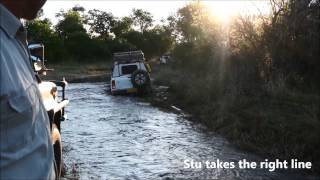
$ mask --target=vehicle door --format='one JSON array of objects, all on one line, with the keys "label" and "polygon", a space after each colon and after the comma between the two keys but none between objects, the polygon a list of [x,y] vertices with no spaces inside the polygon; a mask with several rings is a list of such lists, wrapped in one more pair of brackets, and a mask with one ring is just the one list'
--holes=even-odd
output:
[{"label": "vehicle door", "polygon": [[134,63],[130,64],[119,64],[118,69],[119,67],[119,72],[120,76],[117,78],[116,85],[116,89],[128,89],[133,88],[133,85],[131,80],[132,74],[135,71],[139,68],[138,65],[138,63]]}]

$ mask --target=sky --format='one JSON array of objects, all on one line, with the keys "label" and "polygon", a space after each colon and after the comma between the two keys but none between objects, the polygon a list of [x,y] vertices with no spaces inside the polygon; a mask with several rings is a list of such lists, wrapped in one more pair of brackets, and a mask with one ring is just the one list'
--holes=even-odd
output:
[{"label": "sky", "polygon": [[[49,18],[55,25],[59,21],[55,18],[55,14],[62,9],[66,11],[77,5],[84,7],[86,11],[94,9],[110,12],[117,17],[121,17],[130,15],[133,8],[146,10],[152,14],[154,18],[156,23],[159,23],[161,19],[164,19],[173,14],[180,8],[193,1],[187,0],[161,0],[163,1],[155,0],[119,0],[117,1],[111,0],[48,0],[47,1],[43,8],[44,12],[44,18]],[[213,0],[208,0],[204,1],[200,1],[209,7],[210,11],[222,20],[227,20],[231,16],[241,12],[242,13],[247,13],[256,14],[261,12],[266,14],[268,11],[268,7],[267,5],[268,1],[264,0],[257,1],[243,0],[229,0],[225,1]]]}]

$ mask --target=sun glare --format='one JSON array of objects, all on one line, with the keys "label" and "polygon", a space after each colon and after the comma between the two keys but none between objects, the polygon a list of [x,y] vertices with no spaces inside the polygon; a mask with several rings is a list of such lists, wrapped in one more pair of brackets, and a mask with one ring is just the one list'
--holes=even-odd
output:
[{"label": "sun glare", "polygon": [[245,15],[243,14],[249,15],[253,15],[264,14],[268,13],[269,8],[268,7],[268,2],[266,1],[203,1],[203,3],[209,10],[212,16],[222,23],[226,23],[227,24],[231,21],[232,17],[239,15]]}]

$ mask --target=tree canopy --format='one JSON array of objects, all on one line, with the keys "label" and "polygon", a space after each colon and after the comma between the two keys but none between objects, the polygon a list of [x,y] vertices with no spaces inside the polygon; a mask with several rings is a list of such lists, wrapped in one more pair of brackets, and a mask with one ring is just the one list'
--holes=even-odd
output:
[{"label": "tree canopy", "polygon": [[95,10],[89,10],[88,13],[87,19],[87,23],[90,27],[90,33],[94,33],[100,35],[98,36],[104,39],[108,38],[112,28],[115,26],[116,21],[112,13],[109,13],[94,9]]},{"label": "tree canopy", "polygon": [[315,87],[319,87],[318,83],[314,83],[319,74],[319,33],[319,1],[288,0],[270,0],[272,13],[267,16],[238,16],[231,22],[229,28],[224,28],[209,15],[207,8],[198,2],[190,3],[180,9],[173,15],[168,17],[166,22],[154,26],[152,13],[139,9],[133,9],[131,15],[126,17],[115,17],[112,13],[94,9],[87,11],[82,7],[76,6],[65,12],[63,11],[57,13],[58,22],[54,27],[48,19],[30,21],[27,24],[30,40],[43,42],[48,46],[49,58],[55,61],[62,58],[82,61],[87,58],[94,57],[98,59],[108,59],[113,52],[140,49],[144,51],[147,58],[159,57],[164,53],[171,52],[177,61],[191,68],[210,67],[219,64],[219,58],[228,59],[230,65],[235,64],[252,68],[246,72],[248,79],[243,82],[249,82],[251,77],[258,77],[259,81],[264,82],[277,81],[281,78],[293,87],[305,85]]},{"label": "tree canopy", "polygon": [[139,27],[139,31],[143,33],[144,32],[153,25],[153,16],[148,12],[141,9],[133,9],[133,14],[131,16],[134,26],[135,25]]}]

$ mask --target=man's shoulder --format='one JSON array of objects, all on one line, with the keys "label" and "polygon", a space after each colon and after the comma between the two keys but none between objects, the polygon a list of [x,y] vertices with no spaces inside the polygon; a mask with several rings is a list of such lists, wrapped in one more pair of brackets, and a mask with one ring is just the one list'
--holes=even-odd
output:
[{"label": "man's shoulder", "polygon": [[1,46],[0,51],[4,51],[9,44],[7,43],[13,40],[11,40],[11,39],[6,32],[7,31],[4,31],[0,26],[0,48]]},{"label": "man's shoulder", "polygon": [[16,39],[9,37],[4,30],[0,28],[0,65],[1,75],[0,80],[1,78],[0,86],[1,94],[2,94],[15,89],[18,90],[17,86],[25,87],[29,84],[34,83],[34,75],[31,69],[28,57],[23,50]]},{"label": "man's shoulder", "polygon": [[4,67],[5,69],[5,63],[6,65],[8,61],[9,62],[13,63],[14,61],[13,62],[14,56],[13,58],[13,53],[16,53],[17,51],[15,46],[13,46],[13,42],[10,41],[12,41],[11,38],[9,38],[6,32],[1,28],[0,29],[0,56],[1,66],[0,68],[2,72]]},{"label": "man's shoulder", "polygon": [[24,52],[25,53],[22,47],[23,46],[20,46],[16,38],[14,38],[10,37],[4,29],[0,27],[0,41],[1,61],[5,60],[6,61],[12,61],[11,58],[15,59],[16,60],[12,62],[17,62],[17,59],[23,59],[28,58],[28,56],[20,52]]},{"label": "man's shoulder", "polygon": [[[5,38],[8,39],[8,35],[7,34],[3,29],[4,28],[0,27],[0,36],[1,40]],[[0,43],[2,43],[0,45],[4,45],[3,44],[2,40]]]}]

